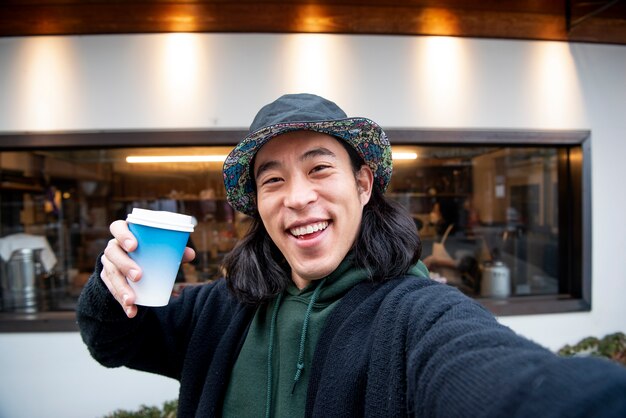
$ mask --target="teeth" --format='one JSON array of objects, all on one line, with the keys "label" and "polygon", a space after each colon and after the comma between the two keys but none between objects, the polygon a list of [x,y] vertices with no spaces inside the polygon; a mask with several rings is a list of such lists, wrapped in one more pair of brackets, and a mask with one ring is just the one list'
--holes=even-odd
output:
[{"label": "teeth", "polygon": [[297,237],[304,235],[313,233],[325,229],[329,226],[327,221],[323,221],[318,223],[306,225],[307,226],[298,227],[290,229],[291,234]]}]

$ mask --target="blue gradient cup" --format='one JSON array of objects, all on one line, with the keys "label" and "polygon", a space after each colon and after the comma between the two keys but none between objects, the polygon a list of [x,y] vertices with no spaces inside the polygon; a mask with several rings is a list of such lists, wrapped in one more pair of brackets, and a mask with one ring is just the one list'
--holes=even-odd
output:
[{"label": "blue gradient cup", "polygon": [[153,211],[144,209],[134,208],[131,214],[127,216],[128,227],[138,241],[138,245],[135,251],[128,254],[141,268],[143,273],[141,278],[138,282],[128,281],[136,296],[135,304],[146,306],[164,306],[168,304],[185,248],[190,234],[193,230],[192,217],[187,215],[163,211]]}]

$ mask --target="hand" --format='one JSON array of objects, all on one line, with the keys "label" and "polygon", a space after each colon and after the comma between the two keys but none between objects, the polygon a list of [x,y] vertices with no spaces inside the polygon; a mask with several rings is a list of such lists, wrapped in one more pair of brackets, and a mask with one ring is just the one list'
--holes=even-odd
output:
[{"label": "hand", "polygon": [[[126,221],[122,220],[114,221],[110,226],[110,231],[114,238],[109,241],[107,246],[101,259],[103,265],[103,269],[100,276],[103,281],[111,293],[120,304],[129,318],[135,317],[137,313],[137,307],[135,304],[135,295],[132,289],[129,285],[127,279],[137,283],[141,278],[142,272],[140,267],[126,254],[135,250],[137,246],[137,241],[128,228]],[[195,253],[193,249],[186,247],[183,256],[182,262],[189,262],[195,258]]]}]

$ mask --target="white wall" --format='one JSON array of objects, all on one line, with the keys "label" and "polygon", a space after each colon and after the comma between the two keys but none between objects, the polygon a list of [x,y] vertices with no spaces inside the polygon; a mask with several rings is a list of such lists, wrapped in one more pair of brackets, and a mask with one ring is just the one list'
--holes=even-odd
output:
[{"label": "white wall", "polygon": [[177,399],[179,383],[175,380],[124,368],[108,369],[100,366],[91,358],[78,333],[34,333],[30,334],[0,334],[0,418],[15,418],[19,417],[76,418],[101,417],[120,408],[137,409],[143,404],[153,406],[162,406],[163,402]]},{"label": "white wall", "polygon": [[[626,330],[626,284],[625,269],[626,227],[622,217],[626,203],[626,191],[622,182],[626,174],[624,133],[626,129],[626,46],[422,37],[220,34],[7,38],[0,39],[0,132],[235,127],[247,127],[258,108],[286,92],[306,91],[321,94],[337,102],[350,115],[371,117],[384,127],[451,128],[588,129],[592,131],[593,310],[585,313],[506,317],[500,320],[525,336],[553,349],[588,336]],[[142,403],[157,404],[176,397],[177,383],[170,380],[127,370],[105,370],[90,359],[77,334],[0,334],[0,417],[63,416],[100,416],[117,408],[133,408]]]}]

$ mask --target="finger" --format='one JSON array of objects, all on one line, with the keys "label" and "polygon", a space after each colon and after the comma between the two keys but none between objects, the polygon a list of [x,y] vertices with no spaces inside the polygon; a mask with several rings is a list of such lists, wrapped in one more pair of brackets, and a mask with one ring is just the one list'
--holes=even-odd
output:
[{"label": "finger", "polygon": [[136,313],[136,308],[134,304],[135,300],[135,295],[127,280],[124,276],[107,257],[105,253],[101,258],[103,269],[100,276],[110,292],[125,311],[129,317],[133,317]]},{"label": "finger", "polygon": [[111,239],[104,251],[106,258],[110,264],[107,268],[114,274],[119,274],[125,278],[133,281],[137,281],[141,278],[142,270],[135,261],[131,259],[125,250],[121,247],[119,242],[115,239]]},{"label": "finger", "polygon": [[106,286],[110,293],[117,299],[116,290],[112,283],[112,282],[109,278],[110,273],[108,269],[107,270],[107,265],[110,264],[106,258],[106,256],[102,254],[101,261],[102,265],[103,263],[103,268],[100,274],[100,277],[103,282]]},{"label": "finger", "polygon": [[111,293],[121,305],[129,305],[134,303],[134,293],[131,287],[130,287],[126,278],[108,258],[105,253],[101,258],[103,269],[100,276],[103,281]]},{"label": "finger", "polygon": [[125,312],[128,318],[133,318],[137,315],[138,309],[139,308],[135,305],[131,305],[125,309]]},{"label": "finger", "polygon": [[195,257],[196,255],[195,251],[191,248],[190,247],[186,247],[184,251],[182,261],[184,262],[188,262],[192,261]]},{"label": "finger", "polygon": [[133,234],[129,231],[127,222],[123,220],[118,220],[113,222],[110,226],[110,232],[119,243],[121,247],[126,251],[130,252],[135,250],[137,246],[137,241]]}]

